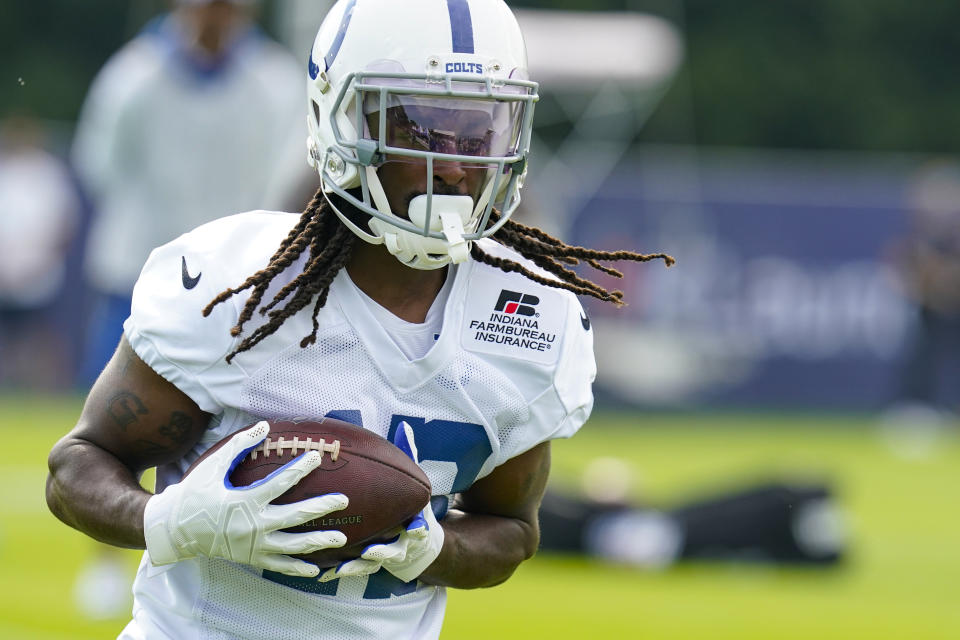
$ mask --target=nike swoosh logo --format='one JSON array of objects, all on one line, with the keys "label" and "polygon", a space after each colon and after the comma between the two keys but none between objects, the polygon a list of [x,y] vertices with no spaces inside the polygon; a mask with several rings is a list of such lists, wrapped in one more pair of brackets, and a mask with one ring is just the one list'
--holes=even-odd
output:
[{"label": "nike swoosh logo", "polygon": [[581,323],[584,329],[585,330],[589,331],[591,326],[591,323],[589,319],[585,314],[581,313]]},{"label": "nike swoosh logo", "polygon": [[188,271],[187,264],[184,256],[182,256],[182,284],[186,290],[190,290],[196,287],[200,280],[202,275],[202,272],[193,277],[191,277]]}]

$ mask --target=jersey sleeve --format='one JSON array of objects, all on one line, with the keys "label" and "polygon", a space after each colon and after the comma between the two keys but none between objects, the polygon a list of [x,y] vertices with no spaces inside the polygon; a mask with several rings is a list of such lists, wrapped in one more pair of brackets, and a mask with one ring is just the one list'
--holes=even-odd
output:
[{"label": "jersey sleeve", "polygon": [[[580,429],[589,417],[593,406],[592,384],[596,375],[592,330],[579,302],[574,295],[564,293],[562,297],[566,303],[563,313],[564,317],[560,352],[552,364],[514,360],[506,366],[515,384],[527,400],[522,424],[498,428],[500,448],[490,467],[485,469],[484,475],[500,464],[546,441],[571,437]],[[546,307],[547,292],[542,292],[541,307]]]},{"label": "jersey sleeve", "polygon": [[[464,349],[485,359],[500,371],[524,403],[513,419],[500,420],[496,426],[498,449],[480,475],[488,474],[496,466],[544,442],[573,436],[588,419],[593,406],[592,384],[596,376],[592,327],[576,295],[570,291],[538,283],[516,272],[508,273],[485,264],[471,263],[473,270],[466,299],[461,344]],[[555,277],[512,250],[490,240],[482,240],[477,242],[483,252],[517,262],[545,278]]]},{"label": "jersey sleeve", "polygon": [[131,314],[124,325],[125,336],[139,357],[159,374],[189,396],[204,412],[217,413],[229,403],[223,398],[240,384],[246,375],[240,365],[226,363],[225,358],[241,340],[230,335],[230,329],[236,324],[244,296],[235,296],[213,307],[209,316],[204,317],[202,311],[216,296],[229,287],[236,287],[249,275],[264,267],[269,256],[256,247],[274,247],[289,227],[277,228],[272,215],[260,212],[243,214],[221,219],[202,226],[153,251],[145,264],[133,293]]},{"label": "jersey sleeve", "polygon": [[595,379],[597,370],[593,346],[593,331],[589,320],[575,296],[571,296],[571,303],[568,308],[567,333],[565,340],[565,347],[555,372],[554,385],[558,397],[564,408],[565,417],[552,436],[554,438],[569,438],[580,429],[589,417],[593,406],[592,385]]},{"label": "jersey sleeve", "polygon": [[546,390],[530,403],[530,419],[529,428],[535,441],[528,448],[547,440],[571,437],[580,429],[589,417],[593,406],[592,384],[596,376],[596,366],[593,348],[593,332],[588,320],[575,296],[571,293],[567,298],[566,319],[561,353],[553,370],[552,383]]}]

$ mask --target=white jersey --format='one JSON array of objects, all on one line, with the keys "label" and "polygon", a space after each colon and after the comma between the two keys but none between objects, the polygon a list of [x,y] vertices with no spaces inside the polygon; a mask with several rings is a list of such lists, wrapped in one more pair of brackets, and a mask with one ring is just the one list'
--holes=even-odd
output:
[{"label": "white jersey", "polygon": [[[591,330],[575,295],[471,260],[456,269],[437,340],[424,357],[410,361],[389,336],[344,269],[331,284],[328,301],[319,312],[317,342],[302,349],[299,342],[312,331],[312,303],[282,324],[278,331],[227,364],[225,358],[239,343],[230,333],[246,298],[241,294],[215,307],[209,318],[200,311],[216,295],[264,267],[297,218],[295,214],[250,212],[211,222],[152,252],[134,292],[132,314],[125,324],[125,335],[141,359],[215,416],[201,440],[183,460],[158,470],[158,490],[180,478],[187,466],[215,442],[258,419],[333,415],[390,438],[401,419],[413,425],[423,468],[432,483],[435,510],[445,513],[446,497],[464,491],[502,463],[547,440],[571,436],[583,425],[592,407],[591,384],[595,374]],[[369,577],[346,578],[323,584],[314,579],[294,578],[220,560],[198,558],[153,568],[146,552],[134,585],[134,617],[123,638],[227,639],[231,638],[426,639],[439,637],[445,603],[445,589],[417,582],[402,583],[384,570]],[[276,278],[263,303],[302,269],[302,259]],[[537,267],[502,246],[484,239],[483,250]]]}]

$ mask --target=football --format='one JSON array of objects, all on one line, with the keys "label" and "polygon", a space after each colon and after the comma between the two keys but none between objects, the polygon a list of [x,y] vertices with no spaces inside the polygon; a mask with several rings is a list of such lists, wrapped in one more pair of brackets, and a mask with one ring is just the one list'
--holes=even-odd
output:
[{"label": "football", "polygon": [[[343,510],[283,531],[296,532],[336,529],[348,536],[346,546],[297,556],[324,568],[357,557],[367,545],[391,539],[427,505],[431,496],[430,481],[420,467],[403,452],[386,439],[361,427],[331,417],[318,420],[268,420],[270,432],[266,440],[248,453],[230,475],[230,482],[237,487],[251,485],[310,449],[321,451],[323,463],[271,503],[285,504],[332,492],[348,495],[349,505]],[[213,446],[191,465],[187,472],[229,440],[232,434]]]}]

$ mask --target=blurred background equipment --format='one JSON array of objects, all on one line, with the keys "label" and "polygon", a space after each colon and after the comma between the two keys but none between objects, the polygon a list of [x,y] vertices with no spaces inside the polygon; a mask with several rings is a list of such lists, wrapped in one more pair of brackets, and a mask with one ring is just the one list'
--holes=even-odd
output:
[{"label": "blurred background equipment", "polygon": [[[584,554],[615,564],[645,569],[663,569],[682,561],[745,562],[770,565],[829,566],[842,561],[848,542],[846,515],[827,483],[769,480],[748,484],[729,491],[719,492],[714,489],[703,489],[700,496],[675,505],[661,505],[608,496],[602,499],[591,496],[609,489],[610,478],[586,482],[587,475],[597,464],[622,465],[610,459],[598,459],[586,468],[583,494],[548,489],[541,506],[541,551]],[[599,488],[590,485],[599,481],[604,482]]]},{"label": "blurred background equipment", "polygon": [[[572,442],[555,445],[552,491],[545,504],[544,552],[503,586],[461,599],[452,592],[446,634],[452,638],[524,637],[958,638],[960,618],[953,610],[959,525],[949,506],[960,472],[956,304],[960,90],[954,81],[960,4],[842,0],[513,0],[527,34],[532,73],[543,83],[524,207],[528,219],[578,245],[658,248],[679,258],[672,270],[626,271],[626,306],[616,312],[589,305],[600,371],[595,418]],[[0,464],[0,637],[99,638],[115,635],[127,616],[115,558],[55,524],[37,492],[44,476],[43,455],[76,418],[80,402],[72,394],[49,394],[77,379],[79,392],[114,348],[129,304],[126,297],[149,248],[209,218],[259,206],[299,211],[313,187],[304,159],[301,79],[308,49],[329,0],[9,2],[0,25],[6,73],[0,80],[0,427],[10,449],[21,453]],[[104,336],[82,372],[83,320]],[[784,559],[805,548],[822,558],[803,567]],[[83,177],[93,208],[71,188],[71,170]]]},{"label": "blurred background equipment", "polygon": [[[905,191],[912,161],[903,157],[882,157],[848,153],[713,149],[649,145],[632,152],[598,194],[577,213],[572,232],[578,243],[611,247],[623,236],[638,238],[686,258],[683,268],[648,274],[628,274],[627,308],[611,313],[592,304],[590,312],[597,327],[597,354],[608,366],[599,368],[598,386],[612,400],[629,405],[665,408],[696,407],[750,407],[870,411],[884,408],[894,395],[899,364],[915,319],[913,308],[895,287],[895,273],[885,257],[887,247],[903,234],[907,218]],[[641,360],[651,366],[636,368]]]}]

